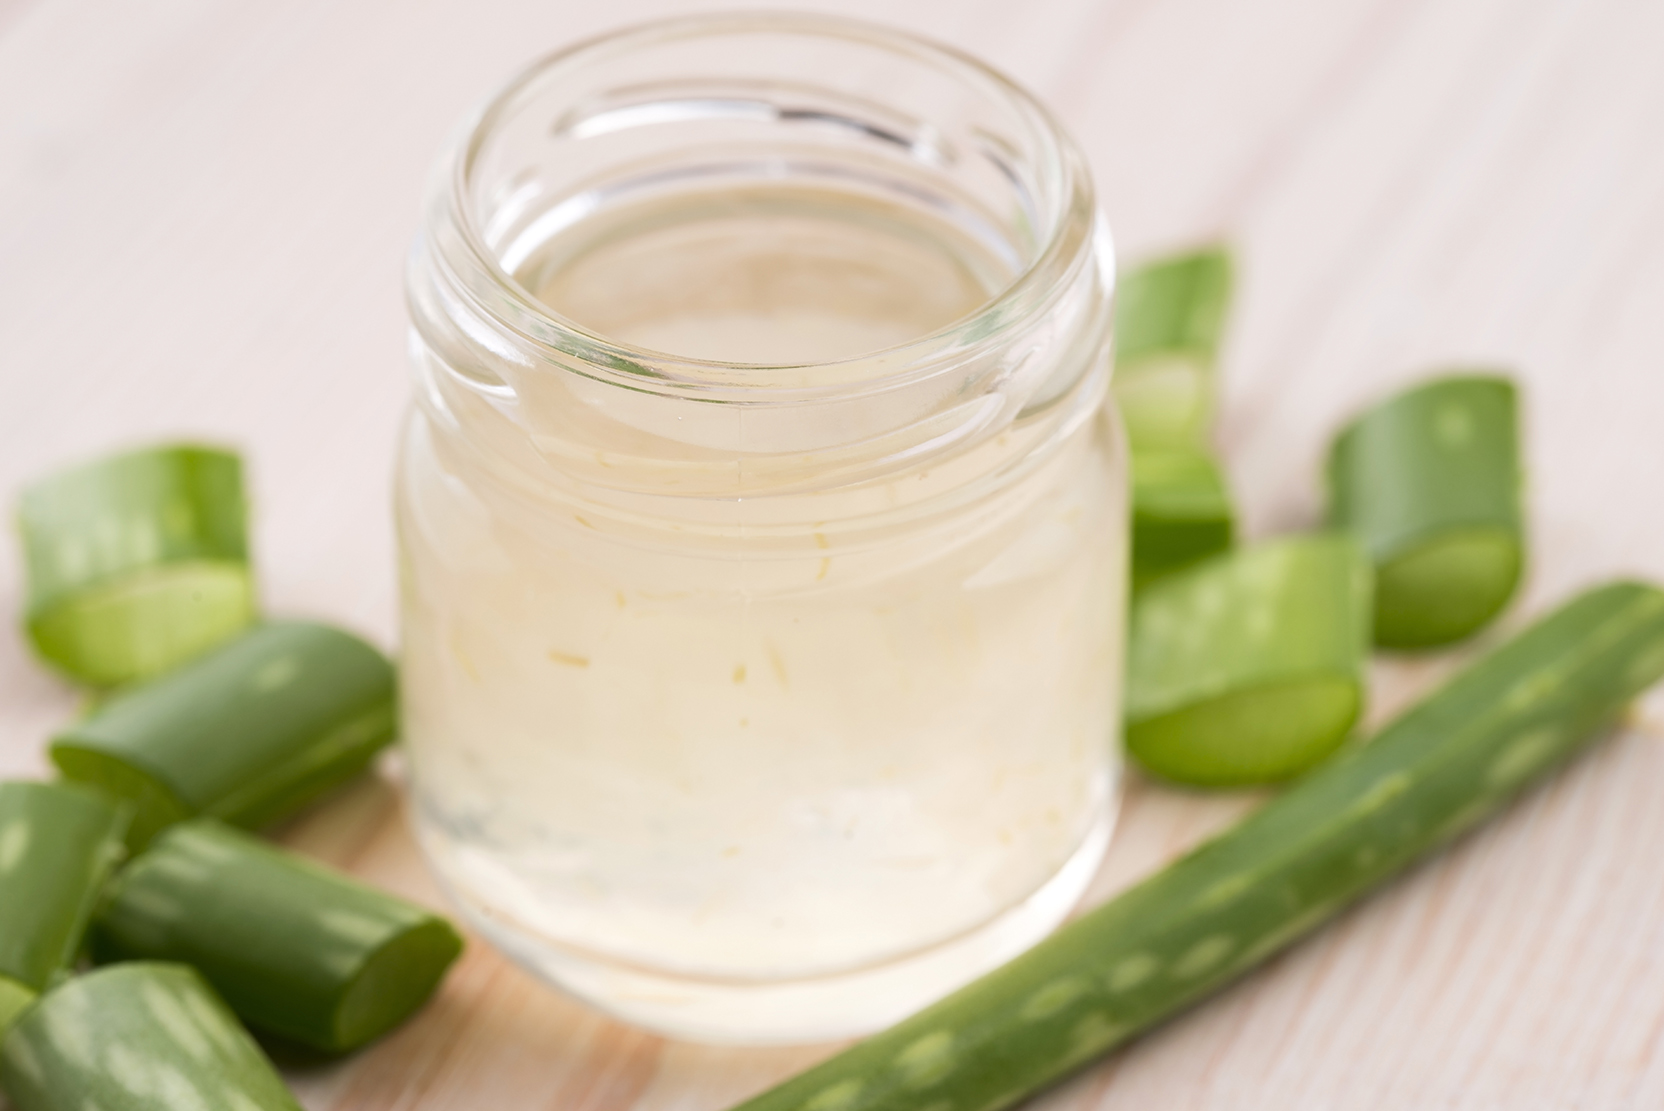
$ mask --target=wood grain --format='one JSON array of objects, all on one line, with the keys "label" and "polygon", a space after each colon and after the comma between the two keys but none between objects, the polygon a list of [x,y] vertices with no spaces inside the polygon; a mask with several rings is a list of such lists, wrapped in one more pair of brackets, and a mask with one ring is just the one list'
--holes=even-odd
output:
[{"label": "wood grain", "polygon": [[[909,26],[989,58],[1051,102],[1088,152],[1124,257],[1224,234],[1239,247],[1244,279],[1225,359],[1224,450],[1253,534],[1309,524],[1317,508],[1316,464],[1330,430],[1356,406],[1432,368],[1450,364],[1511,366],[1528,386],[1533,560],[1524,613],[1614,573],[1664,578],[1664,434],[1664,5],[1626,0],[1312,0],[854,0],[838,10]],[[237,444],[251,457],[265,602],[273,612],[326,615],[392,643],[394,603],[387,497],[393,440],[406,399],[400,271],[431,159],[461,115],[529,57],[599,30],[705,6],[664,0],[532,4],[526,0],[248,4],[219,0],[0,0],[0,490],[111,445],[185,433]],[[1664,699],[1654,695],[1622,734],[1502,819],[1246,981],[1036,1102],[1048,1111],[1129,1108],[1643,1108],[1664,1103]],[[564,1111],[713,1111],[828,1053],[832,1047],[750,1051],[671,1044],[619,1025],[540,986],[477,944],[434,1004],[408,1027],[345,1063],[289,1066],[297,1091],[313,1111],[560,1108]],[[285,832],[289,842],[420,900],[439,901],[405,832],[392,774],[353,790]],[[1232,819],[1255,800],[1192,796],[1135,783],[1093,899],[1101,899]],[[0,636],[0,775],[41,771],[40,743],[76,698]],[[1447,660],[1377,667],[1377,718],[1447,672]],[[21,604],[16,549],[0,544],[0,619],[13,626]]]}]

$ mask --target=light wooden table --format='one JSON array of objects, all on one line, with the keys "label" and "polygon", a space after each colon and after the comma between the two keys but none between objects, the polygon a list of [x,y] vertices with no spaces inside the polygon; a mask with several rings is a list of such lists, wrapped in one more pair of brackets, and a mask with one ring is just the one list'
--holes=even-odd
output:
[{"label": "light wooden table", "polygon": [[[1253,534],[1309,523],[1327,431],[1363,401],[1443,363],[1509,365],[1528,383],[1534,559],[1525,612],[1612,573],[1664,574],[1664,3],[1639,0],[851,0],[839,9],[920,29],[989,58],[1054,105],[1088,151],[1125,258],[1224,233],[1239,247],[1244,279],[1225,362],[1224,450]],[[664,0],[428,0],[246,4],[223,0],[0,0],[0,493],[55,466],[121,444],[187,432],[240,445],[252,460],[258,557],[270,611],[329,616],[392,643],[395,597],[387,496],[393,437],[406,397],[400,271],[430,161],[464,111],[534,54],[617,24],[690,9]],[[1046,1108],[1638,1108],[1664,1103],[1664,712],[1643,705],[1635,725],[1505,817],[1248,980],[1040,1100]],[[402,1031],[344,1064],[293,1073],[312,1109],[713,1111],[826,1053],[826,1048],[742,1052],[668,1043],[613,1023],[544,989],[477,944],[432,1007]],[[416,898],[435,899],[384,783],[368,783],[291,829],[290,841]],[[1253,803],[1135,786],[1095,899],[1149,870]],[[0,775],[39,772],[41,742],[76,699],[0,635]],[[1377,713],[1430,682],[1442,664],[1381,668]],[[21,606],[16,550],[0,544],[0,614],[10,628]]]}]

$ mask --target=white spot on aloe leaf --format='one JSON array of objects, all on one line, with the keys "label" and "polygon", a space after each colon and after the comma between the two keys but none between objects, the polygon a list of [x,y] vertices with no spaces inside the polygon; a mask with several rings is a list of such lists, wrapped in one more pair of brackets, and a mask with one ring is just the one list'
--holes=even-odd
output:
[{"label": "white spot on aloe leaf", "polygon": [[45,1039],[57,1054],[83,1069],[91,1068],[94,1060],[95,1029],[98,1017],[88,1008],[85,991],[54,992],[47,1005],[40,1006]]},{"label": "white spot on aloe leaf", "polygon": [[129,886],[122,889],[117,898],[117,906],[130,913],[136,913],[151,919],[157,925],[169,925],[184,920],[186,915],[185,908],[170,896],[151,888]]},{"label": "white spot on aloe leaf", "polygon": [[1159,962],[1150,954],[1141,952],[1121,960],[1110,970],[1108,985],[1111,992],[1120,992],[1130,990],[1149,979],[1157,970]]},{"label": "white spot on aloe leaf", "polygon": [[1190,979],[1204,974],[1219,964],[1236,946],[1236,941],[1228,935],[1216,934],[1202,939],[1185,952],[1172,966],[1170,975],[1180,979]]},{"label": "white spot on aloe leaf", "polygon": [[235,858],[235,850],[222,843],[214,833],[202,828],[182,828],[179,833],[166,838],[167,851],[195,857],[211,864],[223,863]]},{"label": "white spot on aloe leaf", "polygon": [[28,820],[20,817],[9,822],[0,833],[0,876],[9,873],[20,863],[28,848],[32,835],[32,828]]},{"label": "white spot on aloe leaf", "polygon": [[1047,983],[1030,995],[1020,1009],[1019,1016],[1022,1021],[1029,1022],[1038,1021],[1055,1014],[1086,994],[1091,987],[1083,977],[1071,976]]},{"label": "white spot on aloe leaf", "polygon": [[853,1105],[859,1096],[864,1085],[863,1080],[856,1078],[849,1078],[838,1082],[820,1091],[801,1106],[801,1111],[843,1111]]},{"label": "white spot on aloe leaf", "polygon": [[190,883],[198,883],[207,880],[214,873],[210,866],[180,853],[158,854],[140,862],[144,871],[158,873],[173,879],[181,880]]},{"label": "white spot on aloe leaf", "polygon": [[947,1076],[955,1062],[953,1047],[953,1035],[947,1031],[936,1031],[918,1038],[899,1053],[894,1060],[894,1067],[902,1075],[904,1084],[909,1088],[922,1089],[935,1085]]},{"label": "white spot on aloe leaf", "polygon": [[324,930],[341,939],[362,944],[378,943],[386,938],[391,925],[384,920],[357,912],[338,909],[326,908],[316,911],[315,919]]},{"label": "white spot on aloe leaf", "polygon": [[148,1062],[143,1054],[139,1053],[122,1043],[113,1043],[106,1051],[104,1061],[107,1072],[116,1083],[130,1094],[141,1099],[155,1094]]},{"label": "white spot on aloe leaf", "polygon": [[1492,761],[1485,773],[1485,784],[1494,787],[1509,787],[1523,781],[1545,764],[1558,750],[1559,732],[1551,727],[1543,727],[1527,732],[1514,740]]},{"label": "white spot on aloe leaf", "polygon": [[1560,686],[1560,678],[1552,670],[1543,670],[1527,676],[1514,684],[1502,700],[1504,709],[1510,713],[1518,713],[1531,707],[1544,700]]},{"label": "white spot on aloe leaf", "polygon": [[141,986],[141,996],[147,1009],[173,1041],[193,1058],[205,1064],[214,1056],[208,1040],[186,1011],[178,997],[153,982],[147,982]]},{"label": "white spot on aloe leaf", "polygon": [[1434,418],[1434,430],[1437,440],[1446,448],[1459,448],[1464,446],[1471,440],[1473,431],[1473,419],[1467,408],[1463,405],[1452,402],[1441,407]]},{"label": "white spot on aloe leaf", "polygon": [[1227,903],[1246,891],[1253,885],[1255,878],[1252,873],[1244,872],[1229,876],[1210,885],[1195,901],[1195,906],[1202,908],[1212,907]]},{"label": "white spot on aloe leaf", "polygon": [[156,1093],[162,1097],[165,1106],[171,1111],[213,1111],[200,1092],[190,1080],[173,1065],[159,1064],[155,1068]]},{"label": "white spot on aloe leaf", "polygon": [[1071,1030],[1069,1045],[1064,1058],[1064,1067],[1072,1067],[1108,1051],[1130,1031],[1130,1026],[1117,1022],[1105,1012],[1092,1012],[1080,1019]]},{"label": "white spot on aloe leaf", "polygon": [[216,1009],[206,996],[198,992],[187,992],[182,997],[183,1004],[200,1029],[205,1032],[219,1047],[227,1057],[237,1058],[247,1050],[242,1037],[241,1028],[233,1025],[231,1020],[222,1012]]},{"label": "white spot on aloe leaf", "polygon": [[1393,800],[1408,791],[1413,784],[1413,779],[1407,772],[1397,771],[1381,776],[1373,782],[1358,796],[1349,809],[1349,813],[1355,816],[1360,816],[1380,810]]},{"label": "white spot on aloe leaf", "polygon": [[269,661],[261,666],[253,675],[250,686],[253,691],[264,694],[275,692],[290,684],[297,676],[300,670],[299,661],[292,655],[284,655]]},{"label": "white spot on aloe leaf", "polygon": [[1625,671],[1625,687],[1631,690],[1638,690],[1649,686],[1664,673],[1664,641],[1651,645],[1632,659]]}]

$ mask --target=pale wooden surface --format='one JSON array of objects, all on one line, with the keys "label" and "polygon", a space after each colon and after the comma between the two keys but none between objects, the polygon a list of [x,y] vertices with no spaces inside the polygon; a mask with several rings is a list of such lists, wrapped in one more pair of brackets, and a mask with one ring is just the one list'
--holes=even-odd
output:
[{"label": "pale wooden surface", "polygon": [[[839,9],[918,28],[991,59],[1054,105],[1088,151],[1125,257],[1226,233],[1241,249],[1243,286],[1227,355],[1223,446],[1254,533],[1306,523],[1316,502],[1315,463],[1329,429],[1354,406],[1429,367],[1451,361],[1510,364],[1528,382],[1535,558],[1527,610],[1617,571],[1664,577],[1664,26],[1664,5],[1648,0],[858,0]],[[404,3],[0,0],[0,489],[113,444],[187,432],[239,444],[252,459],[265,601],[273,612],[328,615],[392,642],[394,597],[387,496],[392,440],[406,395],[399,274],[430,159],[467,108],[531,56],[597,30],[692,7],[659,0],[408,0]],[[1411,876],[1261,973],[1039,1101],[1048,1108],[1635,1108],[1664,1106],[1664,713],[1643,708],[1636,726],[1477,837]],[[712,1111],[823,1054],[825,1049],[755,1052],[669,1044],[610,1022],[545,990],[476,945],[433,1007],[395,1036],[344,1064],[293,1074],[309,1109]],[[291,830],[293,842],[417,898],[434,899],[385,783],[363,786]],[[1136,787],[1096,897],[1125,884],[1251,804]],[[75,701],[0,634],[0,775],[40,770],[39,742]],[[12,626],[21,601],[15,547],[0,544],[0,621]],[[1382,702],[1398,701],[1447,664],[1383,669]]]}]

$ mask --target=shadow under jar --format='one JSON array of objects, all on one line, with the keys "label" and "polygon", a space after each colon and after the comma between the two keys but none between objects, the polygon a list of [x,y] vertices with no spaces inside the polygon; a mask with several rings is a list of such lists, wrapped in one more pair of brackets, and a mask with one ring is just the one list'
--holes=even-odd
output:
[{"label": "shadow under jar", "polygon": [[825,18],[732,16],[667,22],[589,42],[536,64],[489,104],[442,166],[409,272],[417,392],[399,462],[404,721],[420,840],[439,876],[476,928],[524,966],[621,1017],[676,1035],[719,1042],[793,1042],[852,1035],[885,1025],[1021,951],[1060,922],[1090,880],[1114,822],[1125,547],[1125,452],[1107,398],[1113,261],[1082,158],[1043,108],[1000,76],[955,52],[891,31]]}]

